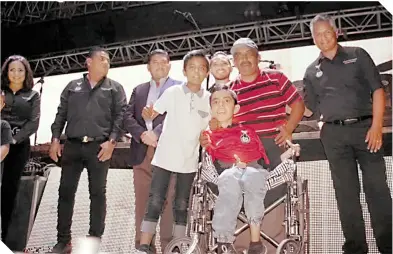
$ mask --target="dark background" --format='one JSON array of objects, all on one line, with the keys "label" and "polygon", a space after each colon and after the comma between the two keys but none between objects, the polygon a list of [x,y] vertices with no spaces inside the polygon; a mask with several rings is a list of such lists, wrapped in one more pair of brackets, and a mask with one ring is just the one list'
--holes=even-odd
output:
[{"label": "dark background", "polygon": [[[20,25],[14,24],[9,25],[7,21],[2,23],[1,53],[2,61],[11,54],[20,54],[32,59],[43,54],[62,51],[126,41],[193,30],[193,26],[180,15],[174,14],[174,10],[191,13],[201,29],[248,22],[323,12],[380,5],[378,2],[256,2],[262,15],[253,17],[245,16],[244,12],[249,8],[251,2],[232,2],[218,1],[216,2],[161,2],[144,6],[130,8],[126,10],[107,10],[100,13],[62,19],[54,19],[33,24],[24,24]],[[295,44],[275,45],[276,48],[297,46],[311,44],[312,40]],[[345,39],[352,40],[370,37],[371,35],[364,34]],[[11,4],[2,2],[1,7],[3,13]],[[374,33],[371,37],[379,37],[383,35]],[[384,35],[389,36],[391,31]]]}]

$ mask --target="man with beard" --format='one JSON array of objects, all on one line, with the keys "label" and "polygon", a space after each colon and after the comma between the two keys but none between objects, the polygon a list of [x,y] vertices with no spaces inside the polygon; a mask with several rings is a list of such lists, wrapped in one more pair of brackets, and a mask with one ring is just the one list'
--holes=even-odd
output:
[{"label": "man with beard", "polygon": [[229,57],[225,52],[219,51],[212,56],[212,57],[210,61],[211,74],[212,74],[215,80],[215,84],[213,85],[225,85],[229,83],[229,78],[232,71],[232,68],[231,63]]},{"label": "man with beard", "polygon": [[[280,155],[285,151],[284,146],[287,140],[291,140],[293,132],[302,118],[305,108],[303,101],[290,81],[283,73],[275,70],[260,70],[258,66],[260,59],[257,46],[250,38],[240,38],[234,44],[231,50],[234,60],[235,67],[239,69],[239,75],[231,85],[231,89],[237,93],[240,110],[235,116],[236,123],[254,128],[261,140],[266,150],[270,163],[269,168],[272,169],[281,163]],[[276,209],[266,216],[265,220],[269,225],[264,224],[271,232],[268,233],[274,237],[282,236],[283,230],[282,223],[284,220],[283,205],[280,209]],[[265,201],[265,207],[268,207],[275,201],[286,193],[286,185],[285,184],[269,191],[266,196]],[[206,135],[201,135],[200,142],[203,147],[207,147],[211,143],[209,139]],[[287,118],[285,109],[287,105],[292,109],[289,118]],[[209,125],[213,129],[217,127],[217,122],[214,118]],[[241,239],[236,239],[235,246],[243,249],[248,246],[239,246],[238,242]]]},{"label": "man with beard", "polygon": [[[134,187],[135,197],[135,248],[139,248],[139,245],[141,232],[140,228],[146,208],[152,176],[152,172],[151,161],[155,152],[155,148],[149,144],[150,135],[146,135],[151,131],[159,138],[162,130],[165,115],[160,115],[152,121],[146,114],[146,112],[166,90],[166,89],[175,85],[180,85],[181,82],[173,79],[168,76],[171,67],[169,55],[166,51],[160,49],[156,49],[149,54],[147,68],[151,75],[151,81],[143,83],[135,87],[132,93],[127,110],[124,116],[124,129],[132,135],[130,157],[131,155],[130,163],[133,168]],[[173,178],[169,189],[169,193],[160,224],[160,234],[161,248],[163,250],[172,237],[172,207],[173,185]]]},{"label": "man with beard", "polygon": [[310,27],[314,42],[321,52],[315,61],[307,68],[304,78],[306,104],[324,123],[320,132],[321,139],[329,165],[337,202],[341,224],[345,240],[342,248],[344,254],[363,254],[368,252],[362,208],[360,202],[360,187],[357,164],[359,164],[362,173],[363,187],[371,219],[371,223],[379,252],[383,254],[392,253],[392,200],[387,182],[385,161],[383,157],[384,153],[382,147],[382,133],[385,104],[385,95],[379,72],[369,54],[363,49],[359,47],[344,47],[337,43],[337,29],[333,18],[325,15],[317,15],[311,22]]}]

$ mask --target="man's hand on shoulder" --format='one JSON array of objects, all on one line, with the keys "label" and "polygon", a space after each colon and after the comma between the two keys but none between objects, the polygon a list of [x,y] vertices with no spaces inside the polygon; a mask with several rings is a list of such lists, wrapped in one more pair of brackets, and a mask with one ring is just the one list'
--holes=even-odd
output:
[{"label": "man's hand on shoulder", "polygon": [[213,131],[220,128],[218,120],[216,118],[212,118],[209,122],[209,129]]}]

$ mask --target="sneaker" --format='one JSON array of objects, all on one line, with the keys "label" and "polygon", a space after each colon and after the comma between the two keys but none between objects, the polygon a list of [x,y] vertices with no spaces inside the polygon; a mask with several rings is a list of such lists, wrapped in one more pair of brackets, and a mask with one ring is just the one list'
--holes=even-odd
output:
[{"label": "sneaker", "polygon": [[137,249],[135,253],[136,254],[150,254],[146,251],[142,251]]},{"label": "sneaker", "polygon": [[218,243],[218,245],[217,254],[237,254],[237,252],[235,248],[232,243]]},{"label": "sneaker", "polygon": [[254,242],[250,243],[250,245],[247,253],[250,254],[265,254],[267,253],[267,249],[265,245],[260,241],[258,242]]},{"label": "sneaker", "polygon": [[62,242],[58,242],[53,248],[52,251],[48,252],[49,253],[66,254],[67,254],[71,253],[72,249],[72,247],[71,242],[66,243]]},{"label": "sneaker", "polygon": [[138,249],[137,248],[135,254],[151,254],[155,252],[152,252],[150,246],[145,244],[141,245],[140,245]]}]

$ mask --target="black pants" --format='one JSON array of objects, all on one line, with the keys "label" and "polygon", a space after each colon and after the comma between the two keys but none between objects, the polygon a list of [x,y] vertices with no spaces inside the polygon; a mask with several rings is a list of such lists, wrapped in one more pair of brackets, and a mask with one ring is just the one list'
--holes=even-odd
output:
[{"label": "black pants", "polygon": [[59,189],[58,212],[58,223],[57,227],[58,233],[57,237],[59,242],[68,243],[71,239],[71,228],[75,197],[81,174],[84,168],[87,168],[88,176],[90,200],[90,223],[89,236],[100,237],[104,234],[106,211],[106,185],[109,166],[110,161],[100,162],[97,157],[100,150],[100,146],[101,142],[93,142],[83,144],[77,141],[66,141],[64,148],[61,162],[62,170]]},{"label": "black pants", "polygon": [[389,189],[387,183],[386,168],[382,150],[375,153],[370,153],[367,149],[367,143],[365,143],[366,134],[371,124],[371,120],[368,120],[346,126],[342,126],[329,124],[324,124],[321,133],[321,139],[329,164],[338,207],[341,224],[345,240],[343,247],[344,254],[362,254],[368,252],[368,247],[366,241],[365,228],[360,201],[360,185],[359,181],[357,163],[359,163],[362,174],[363,186],[367,203],[371,218],[371,223],[379,252],[383,254],[392,253],[392,201]]},{"label": "black pants", "polygon": [[30,152],[30,140],[28,139],[21,143],[13,145],[10,145],[9,155],[4,159],[2,183],[1,188],[1,216],[2,236],[3,242],[6,242],[7,232],[8,234],[8,228],[11,223],[12,215],[16,202],[16,198],[19,188],[21,176],[24,170],[24,168],[29,158]]},{"label": "black pants", "polygon": [[[270,165],[270,170],[272,170],[281,163],[281,157],[280,159],[281,154],[286,150],[282,148],[275,144],[275,142],[273,138],[261,138],[261,140],[265,149],[268,159],[269,157]],[[266,207],[268,207],[272,204],[278,199],[285,195],[287,192],[287,184],[282,184],[278,186],[268,191],[267,191],[264,202],[265,206]]]}]

